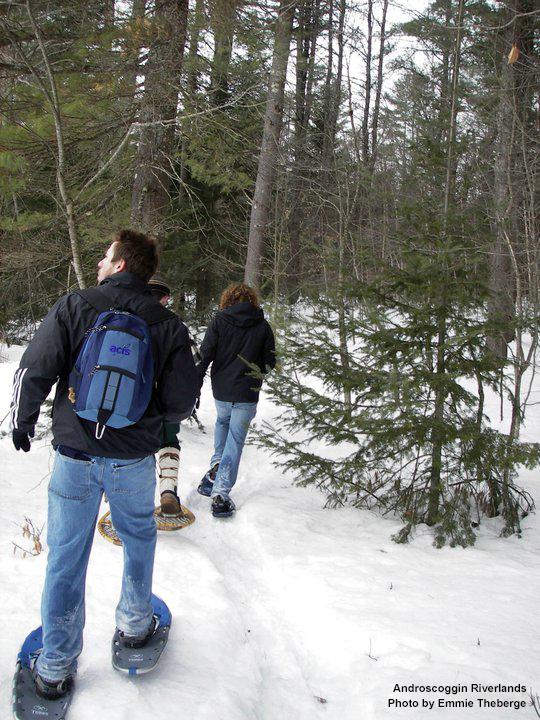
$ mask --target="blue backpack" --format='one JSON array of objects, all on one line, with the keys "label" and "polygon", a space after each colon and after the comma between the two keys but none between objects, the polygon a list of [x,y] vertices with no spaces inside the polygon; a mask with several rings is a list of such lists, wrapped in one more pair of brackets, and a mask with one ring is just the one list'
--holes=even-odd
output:
[{"label": "blue backpack", "polygon": [[151,399],[154,382],[154,365],[149,325],[169,318],[172,314],[158,303],[137,315],[130,312],[111,308],[111,303],[100,290],[91,289],[77,292],[100,313],[94,324],[88,331],[69,378],[69,396],[74,405],[74,410],[79,417],[96,423],[95,435],[98,440],[102,438],[106,427],[121,428],[134,424],[142,417]]}]

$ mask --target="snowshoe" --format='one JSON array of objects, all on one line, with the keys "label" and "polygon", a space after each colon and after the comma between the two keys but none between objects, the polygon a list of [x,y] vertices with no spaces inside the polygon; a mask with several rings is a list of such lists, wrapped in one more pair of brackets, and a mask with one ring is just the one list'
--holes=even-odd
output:
[{"label": "snowshoe", "polygon": [[112,641],[112,664],[115,669],[129,675],[143,674],[151,671],[155,668],[167,643],[172,619],[169,609],[165,603],[156,596],[152,594],[153,621],[149,629],[143,636],[135,637],[127,636],[117,628]]},{"label": "snowshoe", "polygon": [[[161,504],[154,510],[154,515],[158,531],[175,531],[186,527],[190,525],[195,521],[195,517],[191,511],[185,506],[181,505],[180,513],[173,515],[165,515],[162,511]],[[117,546],[121,546],[122,542],[112,523],[111,519],[110,512],[106,512],[98,521],[98,529],[100,534],[107,540]]]},{"label": "snowshoe", "polygon": [[35,663],[42,649],[42,628],[38,627],[27,636],[18,655],[15,675],[13,680],[12,701],[13,715],[16,720],[34,720],[38,717],[47,720],[64,720],[72,698],[74,686],[73,676],[68,677],[58,683],[50,683],[42,679],[35,671]]},{"label": "snowshoe", "polygon": [[220,495],[216,495],[212,501],[212,516],[220,518],[226,518],[232,516],[236,510],[234,502],[229,498],[224,498]]}]

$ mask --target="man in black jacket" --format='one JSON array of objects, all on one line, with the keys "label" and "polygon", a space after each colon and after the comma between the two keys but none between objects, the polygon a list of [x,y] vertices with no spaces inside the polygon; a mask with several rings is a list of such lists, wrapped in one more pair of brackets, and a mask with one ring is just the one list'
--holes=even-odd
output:
[{"label": "man in black jacket", "polygon": [[212,496],[212,514],[216,517],[230,517],[235,511],[235,506],[229,494],[236,481],[242,452],[251,421],[255,417],[262,379],[253,376],[253,364],[263,373],[275,367],[275,342],[271,327],[265,319],[255,290],[242,283],[233,283],[221,294],[220,309],[207,329],[200,350],[202,358],[197,367],[201,386],[208,367],[212,362],[211,379],[217,414],[214,436],[214,453],[210,461],[211,468],[204,476],[198,488],[199,494]]},{"label": "man in black jacket", "polygon": [[[151,237],[124,229],[113,236],[113,241],[98,266],[98,288],[70,293],[56,303],[41,324],[25,352],[15,376],[11,411],[14,446],[28,452],[40,409],[53,385],[57,383],[53,407],[52,442],[57,453],[49,485],[48,533],[48,562],[42,601],[43,649],[35,663],[34,676],[38,693],[50,699],[61,697],[70,690],[82,644],[85,609],[85,579],[95,526],[103,492],[109,500],[112,522],[124,544],[124,569],[121,596],[116,612],[116,623],[125,644],[143,643],[151,637],[154,627],[151,596],[156,530],[153,516],[155,485],[154,453],[159,449],[163,422],[177,422],[190,415],[198,394],[198,383],[187,331],[175,315],[155,302],[146,283],[156,270],[158,259],[156,243]],[[121,428],[106,428],[101,440],[96,437],[96,423],[82,419],[75,413],[69,386],[69,376],[86,335],[98,316],[97,304],[143,316],[149,313],[155,315],[149,325],[154,365],[154,391],[145,412],[137,423]]]}]

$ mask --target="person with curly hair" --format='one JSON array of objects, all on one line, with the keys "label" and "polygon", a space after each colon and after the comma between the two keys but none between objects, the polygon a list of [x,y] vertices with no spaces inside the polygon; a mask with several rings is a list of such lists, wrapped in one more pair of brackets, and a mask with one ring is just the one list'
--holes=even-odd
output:
[{"label": "person with curly hair", "polygon": [[214,517],[231,517],[236,508],[229,494],[236,482],[241,455],[250,424],[256,413],[262,379],[253,375],[253,364],[264,374],[275,367],[276,362],[274,334],[270,325],[265,319],[256,290],[242,283],[232,283],[222,292],[219,310],[208,327],[200,348],[201,360],[197,366],[201,387],[208,367],[211,363],[211,382],[217,413],[214,435],[214,453],[210,462],[210,469],[204,476],[198,488],[200,494],[212,497],[212,513]]}]

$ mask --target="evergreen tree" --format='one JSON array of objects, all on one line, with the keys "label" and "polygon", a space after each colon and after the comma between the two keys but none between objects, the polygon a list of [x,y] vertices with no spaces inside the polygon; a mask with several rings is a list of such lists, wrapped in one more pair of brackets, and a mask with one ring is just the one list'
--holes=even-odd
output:
[{"label": "evergreen tree", "polygon": [[[433,527],[435,545],[471,545],[475,539],[474,529],[482,514],[501,514],[505,522],[504,533],[519,530],[519,514],[531,507],[531,501],[514,485],[517,463],[533,465],[540,461],[540,446],[508,442],[505,436],[491,428],[485,409],[485,394],[498,383],[499,363],[486,344],[485,304],[487,293],[480,252],[461,234],[443,233],[435,212],[427,225],[425,212],[415,215],[412,208],[407,222],[407,237],[416,239],[403,249],[400,265],[381,268],[371,284],[355,283],[349,291],[344,319],[332,303],[323,317],[318,311],[299,337],[287,336],[282,372],[269,380],[270,393],[284,410],[271,427],[262,432],[261,439],[280,459],[279,464],[295,471],[298,484],[314,484],[327,493],[330,505],[348,502],[360,507],[376,507],[386,513],[397,513],[405,524],[394,540],[404,542],[419,522]],[[348,344],[348,362],[344,363],[340,340],[344,321]],[[309,446],[311,442],[323,440],[329,451],[324,455]],[[341,400],[344,389],[351,400]]]},{"label": "evergreen tree", "polygon": [[122,63],[131,30],[128,24],[110,25],[102,3],[76,2],[18,3],[0,15],[0,43],[3,65],[0,95],[0,196],[3,269],[16,269],[4,287],[5,315],[7,323],[21,316],[38,319],[58,294],[94,279],[96,259],[112,229],[121,223],[127,200],[129,177],[126,171],[131,108],[131,75],[129,63]]}]

